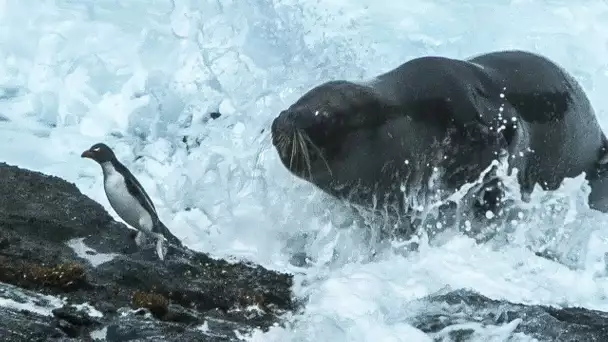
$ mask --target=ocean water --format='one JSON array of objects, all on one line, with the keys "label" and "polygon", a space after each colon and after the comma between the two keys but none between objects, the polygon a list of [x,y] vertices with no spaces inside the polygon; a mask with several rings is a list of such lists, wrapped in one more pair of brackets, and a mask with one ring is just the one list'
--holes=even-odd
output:
[{"label": "ocean water", "polygon": [[[350,226],[343,208],[308,184],[292,177],[279,162],[267,132],[272,118],[309,88],[331,78],[366,79],[417,56],[432,54],[463,58],[492,50],[516,48],[542,53],[567,68],[584,86],[604,127],[608,129],[608,5],[603,1],[544,0],[479,1],[412,0],[380,4],[370,0],[343,1],[263,0],[111,0],[0,0],[0,161],[63,177],[112,211],[103,192],[101,170],[95,163],[80,158],[81,152],[100,140],[113,147],[121,161],[134,172],[151,196],[167,226],[190,247],[218,257],[252,260],[266,267],[295,274],[294,296],[305,300],[305,310],[289,317],[290,324],[246,337],[252,341],[432,341],[430,337],[406,323],[414,313],[408,302],[447,288],[469,288],[489,297],[521,303],[580,306],[608,310],[608,278],[604,256],[608,249],[608,218],[589,209],[584,200],[587,189],[581,177],[567,181],[556,193],[536,192],[530,206],[534,215],[518,223],[498,241],[480,244],[458,233],[433,244],[422,239],[417,253],[402,253],[397,242],[390,246],[376,246],[362,230]],[[510,327],[476,327],[479,340],[502,341]],[[310,256],[312,266],[300,269],[289,262],[298,252]],[[555,261],[536,256],[535,252],[550,252],[557,256]],[[214,110],[224,114],[216,121],[208,117]]]}]

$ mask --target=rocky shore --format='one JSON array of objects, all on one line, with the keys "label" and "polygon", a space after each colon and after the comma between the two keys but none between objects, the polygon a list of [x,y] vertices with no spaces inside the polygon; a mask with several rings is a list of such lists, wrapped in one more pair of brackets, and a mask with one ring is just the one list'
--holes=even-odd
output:
[{"label": "rocky shore", "polygon": [[[113,219],[100,204],[85,196],[72,184],[58,178],[0,163],[0,302],[0,336],[9,336],[2,341],[38,341],[53,338],[89,339],[93,336],[102,336],[110,341],[157,338],[167,341],[222,341],[237,340],[237,335],[258,327],[264,329],[277,322],[280,314],[293,308],[291,297],[291,276],[267,270],[259,266],[213,259],[202,253],[171,247],[164,262],[158,259],[153,247],[138,250],[133,239],[133,231]],[[39,308],[29,312],[31,306]]]}]

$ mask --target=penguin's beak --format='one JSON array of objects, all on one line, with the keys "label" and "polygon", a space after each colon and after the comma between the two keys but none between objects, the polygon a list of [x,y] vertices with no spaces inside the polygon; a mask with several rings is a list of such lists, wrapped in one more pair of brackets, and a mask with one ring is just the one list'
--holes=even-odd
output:
[{"label": "penguin's beak", "polygon": [[81,158],[88,158],[93,159],[93,152],[89,150],[84,151],[81,155]]}]

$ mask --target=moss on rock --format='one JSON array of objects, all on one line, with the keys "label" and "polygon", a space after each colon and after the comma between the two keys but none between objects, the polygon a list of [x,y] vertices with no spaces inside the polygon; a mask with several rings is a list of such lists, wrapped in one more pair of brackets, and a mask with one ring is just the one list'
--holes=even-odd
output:
[{"label": "moss on rock", "polygon": [[160,294],[152,292],[146,292],[138,291],[133,294],[132,300],[132,304],[134,308],[144,308],[150,310],[153,316],[160,319],[166,315],[168,311],[169,301],[166,297]]},{"label": "moss on rock", "polygon": [[0,259],[0,281],[30,289],[41,289],[48,288],[68,292],[76,290],[88,285],[85,267],[81,264],[73,262],[50,266],[26,262],[16,263]]}]

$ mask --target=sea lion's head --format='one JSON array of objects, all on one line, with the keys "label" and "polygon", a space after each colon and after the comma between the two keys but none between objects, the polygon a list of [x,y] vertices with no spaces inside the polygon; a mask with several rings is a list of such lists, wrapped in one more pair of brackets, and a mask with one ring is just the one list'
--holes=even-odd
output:
[{"label": "sea lion's head", "polygon": [[374,128],[384,122],[383,116],[375,114],[392,110],[389,105],[381,101],[371,88],[344,81],[332,81],[313,88],[287,109],[283,111],[274,119],[271,129],[273,143],[283,164],[295,175],[312,182],[332,179],[339,180],[341,174],[349,173],[346,169],[362,161],[366,144],[361,142]]},{"label": "sea lion's head", "polygon": [[317,186],[333,196],[368,206],[383,206],[382,202],[389,196],[394,200],[401,201],[404,195],[401,188],[416,189],[428,176],[430,158],[439,159],[430,149],[437,136],[432,128],[422,127],[404,113],[404,107],[391,100],[371,86],[342,81],[332,81],[313,88],[275,118],[271,126],[272,140],[282,163],[293,174]]}]

